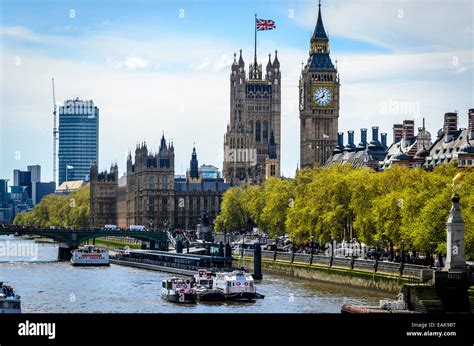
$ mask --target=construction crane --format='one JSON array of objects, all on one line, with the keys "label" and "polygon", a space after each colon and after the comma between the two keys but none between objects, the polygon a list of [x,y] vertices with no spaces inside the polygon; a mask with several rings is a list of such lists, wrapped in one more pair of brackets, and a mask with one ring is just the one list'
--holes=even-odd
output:
[{"label": "construction crane", "polygon": [[56,150],[58,137],[57,122],[57,109],[55,95],[54,76],[52,79],[53,106],[53,158],[53,181],[56,182],[57,172],[56,160],[57,158],[57,148]]}]

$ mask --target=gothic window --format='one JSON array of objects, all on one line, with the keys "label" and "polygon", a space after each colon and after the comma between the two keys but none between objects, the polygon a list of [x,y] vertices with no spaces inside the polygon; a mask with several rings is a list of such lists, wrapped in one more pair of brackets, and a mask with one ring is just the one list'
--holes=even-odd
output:
[{"label": "gothic window", "polygon": [[149,198],[149,213],[153,213],[155,208],[154,207],[154,198]]},{"label": "gothic window", "polygon": [[167,189],[168,182],[168,178],[165,174],[165,176],[163,176],[162,181],[162,189]]},{"label": "gothic window", "polygon": [[257,121],[255,125],[256,130],[255,131],[255,140],[258,142],[262,141],[261,140],[261,125],[260,121]]},{"label": "gothic window", "polygon": [[154,177],[149,177],[149,189],[151,190],[155,189]]},{"label": "gothic window", "polygon": [[263,139],[264,142],[268,141],[268,124],[265,120],[263,123],[262,129]]},{"label": "gothic window", "polygon": [[271,165],[270,168],[270,174],[271,176],[275,176],[276,174],[275,165]]},{"label": "gothic window", "polygon": [[165,210],[163,211],[167,210],[167,207],[168,201],[166,197],[165,197],[163,198],[162,199],[162,210]]}]

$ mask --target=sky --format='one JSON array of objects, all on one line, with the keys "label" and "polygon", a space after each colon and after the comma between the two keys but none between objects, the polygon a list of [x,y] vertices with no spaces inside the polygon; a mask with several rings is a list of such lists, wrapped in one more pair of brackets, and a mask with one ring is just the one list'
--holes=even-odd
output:
[{"label": "sky", "polygon": [[[247,68],[254,54],[254,16],[275,21],[277,29],[258,33],[257,52],[259,62],[265,64],[277,48],[282,74],[281,134],[282,175],[293,176],[299,160],[299,134],[298,83],[302,62],[308,58],[309,40],[317,18],[317,2],[300,0],[252,1],[221,1],[217,0],[183,1],[120,0],[49,1],[1,0],[0,5],[0,178],[13,179],[13,169],[26,170],[27,165],[41,164],[43,181],[52,181],[52,146],[53,108],[51,78],[55,78],[57,106],[72,98],[92,99],[100,110],[99,169],[107,169],[116,161],[122,173],[126,168],[126,154],[140,142],[146,141],[150,149],[157,151],[162,134],[174,143],[176,174],[186,173],[195,143],[200,164],[212,164],[222,169],[224,135],[230,112],[230,68],[234,53],[242,49]],[[392,139],[392,125],[407,119],[415,119],[415,127],[421,126],[423,117],[433,138],[442,126],[444,112],[459,111],[459,127],[467,127],[467,110],[474,107],[474,6],[472,0],[353,0],[322,0],[323,23],[329,36],[332,61],[337,60],[341,84],[339,131],[356,130],[355,141],[359,140],[359,129],[379,126],[379,132],[387,132],[389,144]]]}]

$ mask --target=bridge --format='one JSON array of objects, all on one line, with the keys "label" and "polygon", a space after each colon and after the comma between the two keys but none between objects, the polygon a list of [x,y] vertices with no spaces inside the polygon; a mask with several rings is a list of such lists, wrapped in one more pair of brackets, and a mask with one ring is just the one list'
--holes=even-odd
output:
[{"label": "bridge", "polygon": [[150,243],[149,249],[155,249],[164,251],[168,250],[168,236],[166,231],[128,230],[91,229],[77,229],[45,228],[22,227],[2,225],[0,228],[0,235],[37,235],[43,237],[50,238],[54,240],[59,244],[58,259],[63,260],[69,260],[71,256],[70,251],[77,248],[88,240],[103,237],[113,236],[124,237],[133,237]]}]

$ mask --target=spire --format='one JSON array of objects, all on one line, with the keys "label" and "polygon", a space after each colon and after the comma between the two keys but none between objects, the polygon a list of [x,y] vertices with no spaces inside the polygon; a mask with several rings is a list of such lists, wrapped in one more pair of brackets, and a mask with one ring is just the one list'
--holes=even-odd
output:
[{"label": "spire", "polygon": [[166,149],[166,140],[164,135],[164,131],[163,130],[162,139],[161,137],[160,147],[159,151],[163,151],[162,150]]},{"label": "spire", "polygon": [[243,59],[242,56],[242,49],[240,49],[239,65],[239,66],[244,67],[245,64]]},{"label": "spire", "polygon": [[321,4],[319,0],[318,9],[318,17],[315,29],[313,33],[312,40],[328,40],[328,38],[326,34],[322,19],[321,10]]},{"label": "spire", "polygon": [[273,67],[275,68],[279,68],[280,66],[280,65],[277,54],[277,50],[275,50],[275,57],[273,63]]},{"label": "spire", "polygon": [[272,69],[271,54],[267,55],[269,56],[269,59],[267,65],[267,71]]},{"label": "spire", "polygon": [[197,178],[199,177],[198,166],[197,154],[196,151],[195,146],[193,146],[192,159],[191,157],[190,166],[190,177],[193,178]]}]

